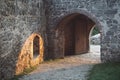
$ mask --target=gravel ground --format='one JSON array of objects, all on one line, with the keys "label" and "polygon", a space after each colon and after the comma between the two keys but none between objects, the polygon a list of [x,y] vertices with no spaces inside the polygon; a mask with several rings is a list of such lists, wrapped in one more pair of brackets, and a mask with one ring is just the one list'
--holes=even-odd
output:
[{"label": "gravel ground", "polygon": [[53,61],[47,62],[43,62],[45,63],[40,64],[38,68],[29,74],[24,76],[18,80],[86,80],[89,70],[93,67],[94,64],[99,63],[100,63],[100,52],[99,50],[100,46],[96,45],[95,47],[95,45],[91,45],[91,50],[90,52],[86,54],[78,55],[73,56],[65,57],[65,59],[61,59]]}]

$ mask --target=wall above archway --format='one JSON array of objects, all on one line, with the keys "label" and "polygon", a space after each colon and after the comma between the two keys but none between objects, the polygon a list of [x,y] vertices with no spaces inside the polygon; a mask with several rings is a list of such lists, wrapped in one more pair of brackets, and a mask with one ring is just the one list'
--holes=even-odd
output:
[{"label": "wall above archway", "polygon": [[[54,0],[44,0],[45,4],[46,11],[47,25],[47,31],[49,35],[48,36],[48,44],[49,45],[48,49],[49,53],[54,55],[56,53],[52,53],[57,51],[57,49],[55,49],[55,39],[56,39],[55,35],[56,27],[62,19],[63,19],[67,16],[71,14],[76,13],[82,14],[87,16],[96,23],[97,27],[98,26],[102,37],[101,38],[101,59],[103,62],[107,62],[120,61],[120,57],[119,52],[120,54],[119,47],[120,45],[117,45],[120,43],[119,36],[120,29],[119,25],[120,23],[118,18],[120,17],[119,15],[120,9],[120,1],[118,0],[114,1],[110,0],[109,2],[105,0],[81,0],[61,0],[58,1]],[[112,38],[115,37],[117,38]],[[114,47],[114,51],[113,49]]]}]

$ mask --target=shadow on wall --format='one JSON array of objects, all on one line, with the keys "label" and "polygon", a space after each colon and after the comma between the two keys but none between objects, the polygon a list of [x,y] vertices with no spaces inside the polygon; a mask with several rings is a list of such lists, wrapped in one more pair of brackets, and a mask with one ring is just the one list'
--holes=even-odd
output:
[{"label": "shadow on wall", "polygon": [[19,52],[18,60],[16,66],[16,75],[18,75],[24,71],[24,69],[29,68],[33,66],[37,65],[43,61],[44,45],[43,47],[44,42],[42,38],[39,34],[34,33],[31,35],[30,36],[25,42],[22,48],[20,54]]},{"label": "shadow on wall", "polygon": [[89,36],[92,28],[96,25],[97,25],[97,23],[87,16],[83,14],[78,13],[75,13],[71,14],[67,16],[66,16],[60,21],[59,22],[56,28],[56,33],[55,33],[56,35],[55,48],[57,48],[56,51],[57,55],[56,53],[57,57],[61,56],[65,57],[63,56],[76,55],[81,54],[89,52],[90,48],[89,40]]}]

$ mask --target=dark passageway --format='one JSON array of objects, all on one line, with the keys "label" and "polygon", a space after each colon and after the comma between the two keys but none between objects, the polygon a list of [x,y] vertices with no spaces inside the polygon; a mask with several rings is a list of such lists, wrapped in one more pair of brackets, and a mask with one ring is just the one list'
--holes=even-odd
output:
[{"label": "dark passageway", "polygon": [[40,44],[39,46],[40,41],[39,43],[40,40],[38,36],[35,36],[34,40],[33,41],[33,57],[35,58],[39,56],[40,52]]},{"label": "dark passageway", "polygon": [[61,27],[64,32],[63,31],[63,36],[64,36],[61,42],[63,42],[63,48],[64,48],[63,52],[65,56],[80,54],[89,52],[89,35],[92,28],[94,27],[95,23],[90,19],[84,15],[80,14],[73,14],[69,16],[63,19],[63,20],[59,26],[60,27]]}]

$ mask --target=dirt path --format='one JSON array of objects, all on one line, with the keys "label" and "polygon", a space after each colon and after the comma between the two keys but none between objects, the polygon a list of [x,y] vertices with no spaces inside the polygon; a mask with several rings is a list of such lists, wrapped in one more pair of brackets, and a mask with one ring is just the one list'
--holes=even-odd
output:
[{"label": "dirt path", "polygon": [[64,59],[57,60],[48,62],[45,62],[39,65],[39,66],[36,70],[29,74],[24,76],[18,80],[86,80],[86,76],[87,76],[89,70],[92,68],[93,64],[100,63],[100,59],[99,48],[101,46],[91,46],[91,52],[86,54],[79,55],[67,57]]}]

